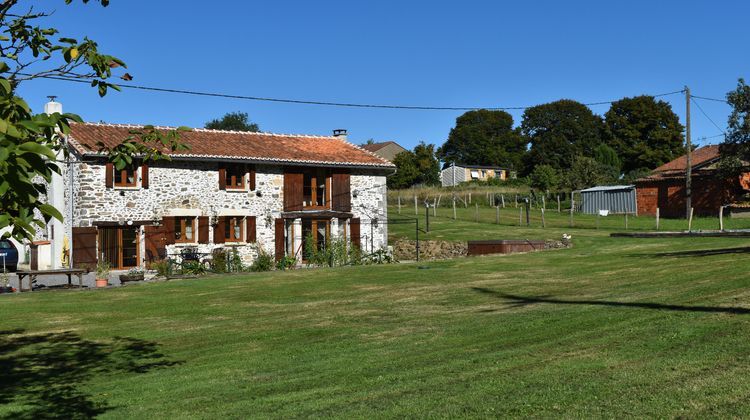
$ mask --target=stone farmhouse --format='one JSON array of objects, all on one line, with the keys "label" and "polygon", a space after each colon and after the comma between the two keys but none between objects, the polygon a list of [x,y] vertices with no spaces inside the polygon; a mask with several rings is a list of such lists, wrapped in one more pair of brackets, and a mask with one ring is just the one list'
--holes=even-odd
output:
[{"label": "stone farmhouse", "polygon": [[178,255],[186,248],[206,256],[217,248],[235,247],[245,264],[251,264],[261,249],[278,259],[286,255],[302,261],[306,258],[304,241],[313,240],[313,246],[322,246],[331,239],[340,238],[368,253],[387,246],[386,176],[396,171],[391,163],[348,142],[345,130],[337,130],[334,136],[311,136],[195,129],[180,135],[181,141],[189,145],[190,150],[171,153],[171,161],[135,162],[132,166],[117,171],[94,146],[98,141],[113,147],[129,136],[131,130],[140,126],[108,124],[73,123],[71,133],[64,139],[71,153],[71,159],[52,183],[48,200],[64,213],[65,222],[51,221],[45,235],[50,244],[50,268],[61,267],[68,240],[72,243],[69,257],[74,267],[92,266],[101,260],[109,262],[114,269],[141,267],[152,261]]}]

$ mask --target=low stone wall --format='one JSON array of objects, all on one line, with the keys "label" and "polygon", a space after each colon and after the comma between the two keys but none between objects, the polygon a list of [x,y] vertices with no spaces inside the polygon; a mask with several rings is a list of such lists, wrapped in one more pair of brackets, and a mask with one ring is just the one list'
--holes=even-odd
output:
[{"label": "low stone wall", "polygon": [[[454,258],[467,256],[468,252],[468,245],[466,241],[448,241],[427,240],[419,242],[420,246],[420,260],[433,260]],[[398,261],[416,260],[416,241],[412,240],[400,239],[393,245],[393,256]],[[572,247],[572,243],[568,240],[564,241],[548,239],[545,241],[544,250],[568,248]]]}]

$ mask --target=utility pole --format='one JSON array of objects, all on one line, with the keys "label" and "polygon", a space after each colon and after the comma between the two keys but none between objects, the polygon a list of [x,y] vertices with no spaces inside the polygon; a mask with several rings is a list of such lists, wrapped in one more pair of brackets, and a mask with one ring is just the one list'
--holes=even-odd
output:
[{"label": "utility pole", "polygon": [[690,214],[692,206],[691,174],[692,170],[692,156],[691,133],[690,110],[691,95],[689,87],[685,86],[686,110],[686,165],[686,182],[685,186],[686,204],[686,218],[688,218]]}]

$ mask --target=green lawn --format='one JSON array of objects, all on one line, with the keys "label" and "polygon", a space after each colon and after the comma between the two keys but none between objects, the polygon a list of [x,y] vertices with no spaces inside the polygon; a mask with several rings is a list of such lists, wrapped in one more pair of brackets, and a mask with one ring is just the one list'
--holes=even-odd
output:
[{"label": "green lawn", "polygon": [[[0,416],[27,418],[46,416],[81,417],[98,414],[107,417],[458,417],[523,416],[552,417],[750,417],[750,281],[748,277],[750,240],[715,238],[693,239],[614,239],[606,229],[530,228],[437,219],[429,236],[449,239],[543,237],[573,234],[573,249],[514,255],[472,258],[416,264],[308,270],[175,281],[93,291],[43,292],[0,297]],[[390,228],[395,236],[408,231],[406,224]]]}]

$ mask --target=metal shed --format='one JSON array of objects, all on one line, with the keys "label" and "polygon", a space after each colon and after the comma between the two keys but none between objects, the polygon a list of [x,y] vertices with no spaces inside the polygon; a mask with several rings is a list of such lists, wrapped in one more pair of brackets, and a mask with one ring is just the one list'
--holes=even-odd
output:
[{"label": "metal shed", "polygon": [[611,213],[623,214],[625,213],[637,215],[637,207],[635,186],[631,185],[617,185],[615,186],[599,186],[581,190],[581,200],[582,202],[581,211],[586,214],[597,214],[601,210],[607,210]]}]

